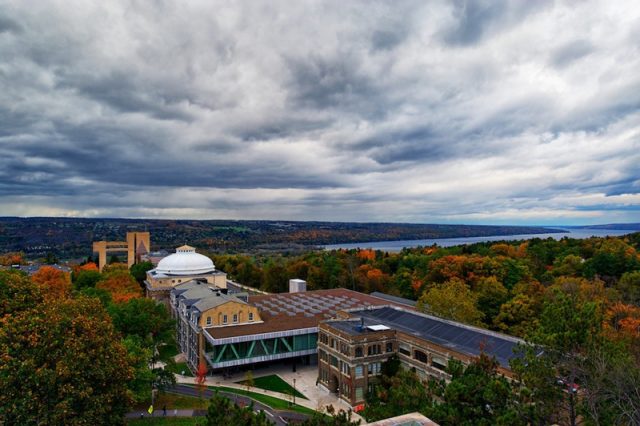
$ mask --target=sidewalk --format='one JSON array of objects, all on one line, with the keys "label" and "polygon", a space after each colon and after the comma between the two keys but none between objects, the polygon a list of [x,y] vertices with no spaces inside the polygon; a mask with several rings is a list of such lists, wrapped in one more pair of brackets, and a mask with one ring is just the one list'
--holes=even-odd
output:
[{"label": "sidewalk", "polygon": [[125,415],[125,418],[134,419],[141,418],[141,413],[144,418],[156,417],[183,417],[206,416],[206,410],[182,409],[175,409],[167,410],[166,416],[164,416],[162,408],[155,410],[151,416],[146,410],[140,411],[136,411],[130,412]]},{"label": "sidewalk", "polygon": [[[296,380],[295,389],[302,393],[308,399],[296,398],[296,404],[318,411],[325,411],[326,405],[332,405],[337,410],[341,409],[348,411],[351,407],[343,401],[338,399],[337,395],[331,393],[327,390],[316,385],[318,366],[298,366],[296,373],[292,372],[291,366],[283,365],[256,370],[253,371],[254,378],[276,374],[292,386],[294,377]],[[208,386],[221,386],[247,391],[247,386],[236,383],[245,379],[243,374],[239,373],[225,379],[221,374],[216,374],[212,376],[207,376],[205,384]],[[251,387],[250,391],[282,399],[288,401],[292,400],[291,395],[281,393],[262,389],[255,387]],[[195,378],[176,374],[176,383],[195,385]],[[354,412],[351,417],[355,420],[361,420],[365,424],[364,420]]]}]

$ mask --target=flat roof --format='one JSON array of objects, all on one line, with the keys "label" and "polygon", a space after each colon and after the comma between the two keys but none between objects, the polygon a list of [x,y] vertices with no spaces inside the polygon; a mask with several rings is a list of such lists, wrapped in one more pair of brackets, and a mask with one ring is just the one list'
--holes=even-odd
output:
[{"label": "flat roof", "polygon": [[390,301],[409,306],[414,307],[417,305],[417,301],[397,296],[391,295],[385,293],[379,292],[373,292],[369,295],[376,297],[384,299]]},{"label": "flat roof", "polygon": [[215,339],[292,330],[306,328],[317,327],[319,322],[335,317],[337,312],[343,310],[364,309],[368,307],[390,305],[394,303],[379,298],[342,288],[319,290],[291,293],[281,293],[265,295],[249,295],[248,303],[258,308],[262,322],[260,323],[222,327],[206,328],[205,332]]},{"label": "flat roof", "polygon": [[[370,329],[370,325],[382,324],[402,332],[418,337],[454,351],[477,357],[482,352],[495,356],[500,365],[505,368],[509,368],[509,360],[518,356],[513,351],[516,346],[524,341],[515,337],[420,313],[402,308],[385,307],[350,311],[352,316],[364,318],[366,329]],[[360,321],[351,320],[330,322],[330,325],[352,334],[359,334],[364,333],[360,326]]]}]

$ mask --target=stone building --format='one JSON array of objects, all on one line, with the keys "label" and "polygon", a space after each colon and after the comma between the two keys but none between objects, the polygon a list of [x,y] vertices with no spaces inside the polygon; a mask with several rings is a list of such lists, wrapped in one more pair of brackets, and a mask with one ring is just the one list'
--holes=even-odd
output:
[{"label": "stone building", "polygon": [[216,270],[211,259],[196,252],[195,248],[185,245],[177,248],[175,253],[161,259],[158,263],[157,267],[147,272],[147,276],[145,282],[146,292],[146,296],[168,304],[170,291],[177,285],[193,280],[205,282],[212,286],[222,289],[227,289],[227,284],[226,273]]},{"label": "stone building", "polygon": [[397,306],[386,306],[373,308],[349,310],[340,313],[341,318],[320,322],[318,334],[318,366],[319,382],[358,410],[362,407],[367,393],[377,381],[383,364],[390,356],[397,354],[403,367],[413,369],[424,379],[431,377],[450,379],[445,370],[450,359],[456,359],[466,364],[483,352],[496,357],[499,364],[498,372],[508,377],[512,376],[509,366],[509,360],[516,356],[513,350],[523,341],[514,337],[428,315]]}]

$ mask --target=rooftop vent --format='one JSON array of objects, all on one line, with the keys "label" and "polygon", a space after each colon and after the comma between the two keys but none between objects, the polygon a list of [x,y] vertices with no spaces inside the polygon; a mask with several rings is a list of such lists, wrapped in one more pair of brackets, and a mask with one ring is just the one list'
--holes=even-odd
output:
[{"label": "rooftop vent", "polygon": [[296,293],[305,292],[306,290],[306,285],[307,285],[306,281],[299,279],[290,279],[289,282],[289,293]]}]

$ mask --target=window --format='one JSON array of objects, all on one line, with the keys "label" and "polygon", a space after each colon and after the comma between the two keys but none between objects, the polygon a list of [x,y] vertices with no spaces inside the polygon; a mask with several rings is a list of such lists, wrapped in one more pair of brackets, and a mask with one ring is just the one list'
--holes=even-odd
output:
[{"label": "window", "polygon": [[207,316],[206,323],[207,325],[211,325],[212,321],[210,316]]},{"label": "window", "polygon": [[371,375],[376,375],[380,374],[381,370],[381,363],[372,363],[368,364],[368,374]]},{"label": "window", "polygon": [[393,351],[393,344],[392,342],[388,342],[387,344],[386,342],[386,352],[388,353]]},{"label": "window", "polygon": [[355,357],[363,357],[363,351],[362,347],[359,346],[355,348]]},{"label": "window", "polygon": [[443,357],[436,356],[432,356],[432,364],[431,362],[432,367],[445,371],[446,370],[447,362]]},{"label": "window", "polygon": [[223,316],[223,324],[227,324],[228,320],[227,316],[225,313]]},{"label": "window", "polygon": [[419,361],[424,363],[428,363],[428,356],[424,352],[417,350],[415,350],[414,353],[414,358]]},{"label": "window", "polygon": [[368,356],[376,355],[381,353],[381,345],[369,345],[367,349]]},{"label": "window", "polygon": [[356,378],[360,378],[364,376],[363,366],[361,365],[357,365],[355,368],[355,376]]},{"label": "window", "polygon": [[328,344],[328,336],[326,334],[322,333],[320,333],[319,338],[320,342],[324,344]]},{"label": "window", "polygon": [[335,356],[331,355],[330,356],[330,364],[335,367],[337,368],[338,366],[338,360]]},{"label": "window", "polygon": [[234,314],[233,317],[233,323],[237,323],[238,321],[238,314]]},{"label": "window", "polygon": [[402,343],[401,342],[398,346],[398,352],[404,355],[409,356],[410,356],[410,346],[406,344]]},{"label": "window", "polygon": [[350,368],[349,364],[342,362],[341,363],[341,372],[346,375],[349,376],[350,374]]},{"label": "window", "polygon": [[248,315],[248,320],[249,322],[253,321],[253,314],[251,311]]},{"label": "window", "polygon": [[363,387],[356,387],[355,390],[355,399],[356,401],[360,401],[364,400],[364,396]]}]

